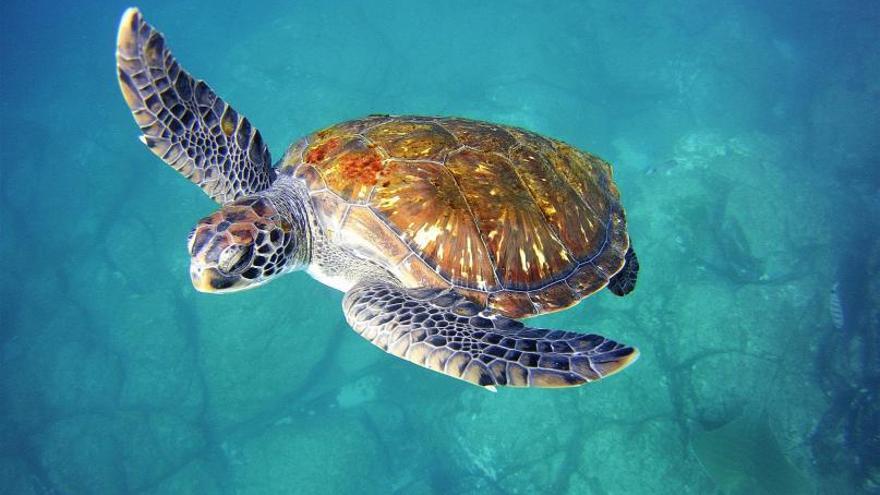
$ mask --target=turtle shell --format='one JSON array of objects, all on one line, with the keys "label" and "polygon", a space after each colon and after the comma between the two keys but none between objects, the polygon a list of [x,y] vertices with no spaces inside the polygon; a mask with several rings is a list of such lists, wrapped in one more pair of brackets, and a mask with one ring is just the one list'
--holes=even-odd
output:
[{"label": "turtle shell", "polygon": [[610,278],[622,268],[629,243],[624,214],[609,163],[564,143],[516,128],[465,119],[400,116],[372,116],[363,119],[345,122],[314,133],[291,146],[282,161],[281,172],[295,175],[307,183],[316,214],[332,240],[384,265],[407,286],[454,287],[473,300],[514,318],[564,309],[606,286]]}]

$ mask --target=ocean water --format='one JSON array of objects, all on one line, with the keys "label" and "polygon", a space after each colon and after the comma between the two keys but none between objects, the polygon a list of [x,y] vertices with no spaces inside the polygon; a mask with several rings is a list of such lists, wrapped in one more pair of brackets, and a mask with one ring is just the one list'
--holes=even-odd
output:
[{"label": "ocean water", "polygon": [[145,19],[162,31],[184,68],[204,80],[259,128],[276,159],[294,139],[330,124],[372,113],[455,115],[522,126],[598,154],[613,164],[642,268],[635,293],[620,299],[603,291],[566,312],[535,318],[530,325],[598,333],[640,347],[641,359],[621,373],[584,387],[556,390],[500,389],[496,395],[387,355],[347,328],[340,306],[342,295],[298,272],[251,291],[222,296],[198,293],[190,285],[185,239],[192,224],[216,208],[205,195],[144,149],[115,79],[115,35],[124,2],[3,2],[0,12],[0,492],[12,494],[159,494],[368,493],[391,494],[699,494],[880,493],[880,112],[880,8],[876,2],[720,2],[693,0],[662,2],[407,2],[143,2]]}]

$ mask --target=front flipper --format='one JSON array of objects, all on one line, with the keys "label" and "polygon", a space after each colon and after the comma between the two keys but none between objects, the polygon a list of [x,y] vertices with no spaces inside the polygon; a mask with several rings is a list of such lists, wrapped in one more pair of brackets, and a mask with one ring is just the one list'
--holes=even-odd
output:
[{"label": "front flipper", "polygon": [[387,352],[433,370],[492,389],[496,386],[537,387],[556,387],[573,386],[597,380],[621,370],[637,358],[638,350],[598,336],[554,330],[530,328],[515,320],[488,312],[451,290],[423,289],[406,289],[384,282],[357,285],[346,294],[343,304],[347,322],[361,335]]},{"label": "front flipper", "polygon": [[275,176],[269,151],[260,134],[245,117],[240,116],[201,80],[196,81],[181,68],[167,47],[163,36],[144,21],[138,9],[130,8],[124,14],[119,27],[116,56],[119,82],[123,95],[143,133],[141,140],[160,158],[198,186],[215,201],[222,204],[268,188]]}]

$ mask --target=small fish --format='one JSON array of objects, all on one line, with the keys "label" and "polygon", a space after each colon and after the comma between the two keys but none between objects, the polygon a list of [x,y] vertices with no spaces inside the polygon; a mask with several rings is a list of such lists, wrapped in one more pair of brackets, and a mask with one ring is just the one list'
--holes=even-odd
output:
[{"label": "small fish", "polygon": [[839,292],[839,283],[835,283],[832,287],[830,292],[829,305],[830,314],[832,323],[835,329],[842,330],[845,322],[844,317],[844,313]]}]

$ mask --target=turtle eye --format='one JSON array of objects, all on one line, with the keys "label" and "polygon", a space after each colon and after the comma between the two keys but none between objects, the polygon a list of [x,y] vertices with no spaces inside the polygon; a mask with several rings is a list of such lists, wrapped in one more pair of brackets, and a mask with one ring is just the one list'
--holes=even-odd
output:
[{"label": "turtle eye", "polygon": [[218,261],[218,269],[226,274],[232,274],[245,268],[250,263],[253,251],[252,245],[245,246],[239,244],[235,244],[227,247],[221,252]]}]

